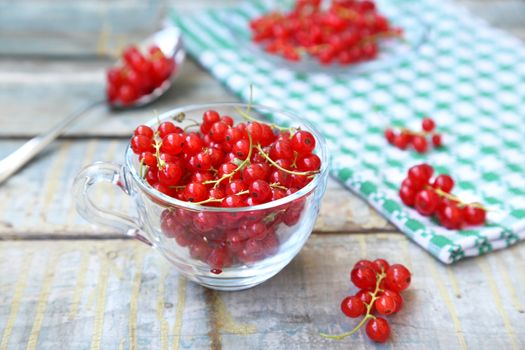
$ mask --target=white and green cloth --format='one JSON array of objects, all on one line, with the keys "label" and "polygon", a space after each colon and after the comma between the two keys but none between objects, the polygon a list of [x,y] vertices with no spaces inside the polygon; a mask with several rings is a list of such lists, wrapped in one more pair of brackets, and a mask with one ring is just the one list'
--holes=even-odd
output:
[{"label": "white and green cloth", "polygon": [[[249,42],[230,30],[231,26],[247,25],[249,19],[266,11],[265,4],[251,1],[237,8],[208,11],[193,15],[173,16],[175,22],[183,31],[187,51],[214,76],[243,100],[249,100],[250,83],[254,85],[254,103],[290,110],[315,124],[328,140],[332,175],[365,199],[408,236],[443,262],[450,263],[468,256],[475,256],[512,245],[525,237],[525,46],[523,42],[489,26],[452,3],[442,0],[396,1],[396,11],[389,15],[394,23],[412,23],[405,18],[418,18],[414,25],[424,24],[430,29],[423,44],[405,59],[389,66],[362,73],[327,72],[298,72],[279,64],[274,60],[249,48]],[[456,181],[455,194],[468,201],[479,201],[490,208],[487,225],[455,231],[442,228],[436,221],[421,216],[414,210],[403,205],[398,196],[398,188],[409,167],[424,162],[433,165],[438,173],[449,173]],[[402,151],[388,145],[383,135],[384,128],[390,125],[419,129],[422,117],[432,116],[443,133],[446,147],[420,155],[413,151]],[[419,29],[404,27],[408,34]]]}]

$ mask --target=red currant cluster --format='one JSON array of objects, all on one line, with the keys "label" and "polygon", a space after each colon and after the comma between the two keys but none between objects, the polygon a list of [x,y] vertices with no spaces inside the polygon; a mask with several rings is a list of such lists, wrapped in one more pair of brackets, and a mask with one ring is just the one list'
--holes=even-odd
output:
[{"label": "red currant cluster", "polygon": [[423,216],[430,216],[435,215],[442,226],[448,229],[460,229],[465,225],[481,225],[485,223],[486,215],[486,211],[484,207],[478,203],[464,203],[457,197],[451,194],[454,185],[454,181],[449,175],[441,174],[437,176],[431,181],[434,170],[429,164],[420,164],[412,167],[408,170],[408,176],[403,181],[400,188],[399,195],[404,204],[408,206],[413,207]]},{"label": "red currant cluster", "polygon": [[403,129],[398,133],[391,128],[387,128],[384,132],[385,137],[389,143],[400,149],[405,150],[410,145],[419,153],[426,153],[429,146],[428,136],[430,136],[430,141],[435,148],[439,148],[442,147],[442,137],[440,133],[435,132],[436,125],[433,119],[429,118],[424,118],[422,121],[422,132],[417,132],[407,129]]},{"label": "red currant cluster", "polygon": [[136,47],[132,46],[124,50],[123,59],[124,64],[120,67],[114,67],[107,71],[107,97],[110,102],[119,102],[125,105],[131,104],[142,96],[150,93],[156,88],[162,85],[163,82],[169,79],[176,67],[173,59],[166,57],[159,47],[153,46],[149,48],[149,57],[145,57]]},{"label": "red currant cluster", "polygon": [[253,35],[253,41],[263,43],[265,50],[270,53],[280,55],[289,61],[300,61],[302,56],[309,55],[325,65],[335,62],[345,65],[373,59],[378,55],[379,47],[378,42],[384,38],[401,36],[401,29],[391,28],[388,20],[378,12],[374,2],[369,0],[332,0],[327,10],[321,7],[321,0],[298,0],[292,10],[287,13],[272,12],[252,20],[250,24]]},{"label": "red currant cluster", "polygon": [[373,261],[361,260],[356,263],[350,275],[351,280],[356,287],[360,289],[355,295],[345,297],[341,304],[341,311],[348,317],[352,318],[363,317],[359,324],[352,331],[339,335],[334,335],[320,334],[324,337],[334,339],[342,339],[353,334],[366,323],[366,333],[369,338],[376,342],[383,343],[389,338],[390,332],[390,327],[388,322],[385,318],[374,316],[374,312],[381,315],[387,316],[400,311],[403,306],[403,299],[400,293],[409,287],[411,280],[411,273],[404,265],[398,264],[390,265],[385,259],[377,259]]},{"label": "red currant cluster", "polygon": [[[316,140],[310,132],[256,121],[246,111],[236,110],[239,114],[250,121],[235,124],[232,118],[209,109],[202,117],[202,123],[196,122],[187,126],[185,130],[170,121],[161,122],[156,131],[145,125],[137,127],[131,140],[131,149],[139,156],[141,174],[149,184],[162,193],[177,199],[205,206],[228,208],[247,207],[278,200],[294,193],[308,184],[320,170],[321,160],[314,152]],[[166,210],[161,217],[162,229],[165,235],[175,239],[180,246],[188,247],[191,256],[209,264],[213,272],[218,273],[235,262],[248,263],[260,260],[273,253],[278,246],[277,229],[278,225],[294,226],[299,220],[303,210],[306,197],[304,196],[289,203],[266,210],[256,210],[248,212],[196,212],[183,209]],[[182,114],[175,117],[179,122],[186,117]],[[188,132],[189,128],[199,128],[194,132]]]},{"label": "red currant cluster", "polygon": [[[211,110],[204,113],[202,124],[196,123],[189,127],[199,127],[199,132],[187,132],[168,120],[160,124],[156,132],[144,125],[137,127],[131,140],[131,149],[138,155],[142,165],[148,166],[144,176],[147,182],[159,191],[177,199],[204,205],[228,208],[251,206],[277,200],[293,193],[307,185],[318,172],[321,166],[321,159],[313,153],[316,143],[314,136],[308,131],[285,128],[256,121],[243,111],[239,111],[252,120],[234,125],[234,120],[229,116],[220,116],[218,112]],[[185,115],[180,115],[175,118],[183,119]],[[276,127],[280,132],[273,132]]]}]

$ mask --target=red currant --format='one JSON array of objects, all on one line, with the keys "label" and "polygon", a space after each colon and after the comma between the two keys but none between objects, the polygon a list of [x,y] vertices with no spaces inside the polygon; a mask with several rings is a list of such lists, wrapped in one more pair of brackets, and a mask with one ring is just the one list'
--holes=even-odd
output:
[{"label": "red currant", "polygon": [[386,275],[385,280],[387,288],[393,291],[397,292],[401,292],[408,288],[411,282],[411,274],[409,270],[403,265],[399,264],[391,265]]},{"label": "red currant", "polygon": [[369,338],[374,341],[380,343],[385,342],[389,338],[390,334],[390,327],[386,319],[380,317],[376,317],[368,321],[366,327],[366,333]]},{"label": "red currant", "polygon": [[418,192],[411,187],[405,185],[400,188],[399,195],[403,203],[408,206],[414,206],[415,202],[415,198]]},{"label": "red currant", "polygon": [[440,174],[435,178],[433,183],[433,187],[442,190],[443,192],[450,193],[454,186],[454,180],[448,175],[444,174]]},{"label": "red currant", "polygon": [[272,196],[271,188],[269,184],[265,181],[263,180],[255,180],[250,184],[249,191],[250,191],[250,195],[256,203],[264,203],[270,200]]},{"label": "red currant", "polygon": [[154,134],[153,130],[148,126],[144,125],[141,125],[137,127],[134,132],[134,135],[141,135],[149,138],[153,138]]},{"label": "red currant", "polygon": [[435,128],[435,123],[433,119],[429,118],[424,118],[422,121],[422,129],[427,132],[432,132]]},{"label": "red currant", "polygon": [[458,208],[458,206],[452,203],[448,203],[450,204],[443,205],[437,212],[438,219],[442,226],[448,229],[460,229],[463,223],[463,214],[462,210]]},{"label": "red currant", "polygon": [[396,308],[394,312],[398,312],[402,309],[403,303],[404,302],[402,296],[397,292],[391,291],[393,290],[386,289],[383,293],[384,296],[388,296],[394,299],[396,306]]},{"label": "red currant", "polygon": [[377,259],[372,262],[372,263],[374,266],[377,273],[381,273],[382,272],[386,273],[388,271],[389,267],[389,263],[384,259]]},{"label": "red currant", "polygon": [[482,208],[475,206],[468,205],[463,208],[463,216],[466,224],[473,225],[481,225],[485,223],[486,217],[486,211]]},{"label": "red currant", "polygon": [[420,135],[417,135],[413,137],[412,141],[412,145],[417,152],[420,153],[424,153],[427,151],[428,147],[427,141],[425,137]]},{"label": "red currant", "polygon": [[366,308],[362,300],[355,296],[349,296],[345,298],[344,298],[341,304],[341,311],[348,317],[352,318],[356,318],[362,315],[366,312]]},{"label": "red currant", "polygon": [[376,273],[374,269],[370,267],[356,267],[351,272],[351,280],[358,288],[368,290],[373,290],[376,285]]},{"label": "red currant", "polygon": [[144,152],[151,152],[151,153],[155,152],[155,150],[153,146],[153,142],[152,138],[146,136],[140,135],[136,135],[138,136],[134,136],[131,140],[131,147],[134,153],[136,154],[140,154]]},{"label": "red currant", "polygon": [[291,146],[293,150],[299,154],[310,154],[314,149],[316,144],[314,136],[308,131],[298,130],[293,136],[291,140]]},{"label": "red currant", "polygon": [[434,147],[438,148],[442,147],[442,138],[441,134],[433,134],[432,137],[432,142],[434,146]]},{"label": "red currant", "polygon": [[439,205],[440,200],[438,195],[432,190],[428,189],[424,189],[418,193],[415,197],[415,202],[414,202],[416,210],[423,216],[429,216],[433,214],[437,209]]}]

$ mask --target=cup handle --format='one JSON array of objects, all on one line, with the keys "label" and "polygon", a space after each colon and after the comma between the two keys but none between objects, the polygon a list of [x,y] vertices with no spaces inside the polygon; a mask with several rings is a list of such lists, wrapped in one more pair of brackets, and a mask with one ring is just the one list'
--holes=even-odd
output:
[{"label": "cup handle", "polygon": [[78,213],[87,221],[112,227],[122,232],[151,246],[154,244],[143,234],[142,227],[138,219],[119,212],[106,209],[100,207],[90,199],[89,194],[91,188],[101,182],[108,182],[117,186],[128,195],[130,195],[130,188],[126,179],[124,167],[118,164],[102,162],[96,162],[82,169],[75,179],[73,185],[73,193]]}]

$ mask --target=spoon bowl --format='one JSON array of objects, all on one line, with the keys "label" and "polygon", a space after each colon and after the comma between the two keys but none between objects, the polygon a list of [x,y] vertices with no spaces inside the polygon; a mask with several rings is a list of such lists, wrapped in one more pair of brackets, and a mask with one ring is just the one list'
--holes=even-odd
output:
[{"label": "spoon bowl", "polygon": [[[185,59],[186,54],[183,47],[182,34],[179,28],[168,24],[164,28],[142,41],[137,46],[142,52],[146,52],[148,48],[154,45],[160,48],[165,56],[174,60],[175,67],[169,79],[165,80],[161,85],[156,88],[150,93],[142,96],[132,103],[125,105],[118,101],[108,102],[111,108],[119,110],[142,107],[151,103],[159,98],[171,87],[173,82],[179,74],[181,66]],[[118,65],[123,64],[122,59],[120,59],[114,64]]]}]

